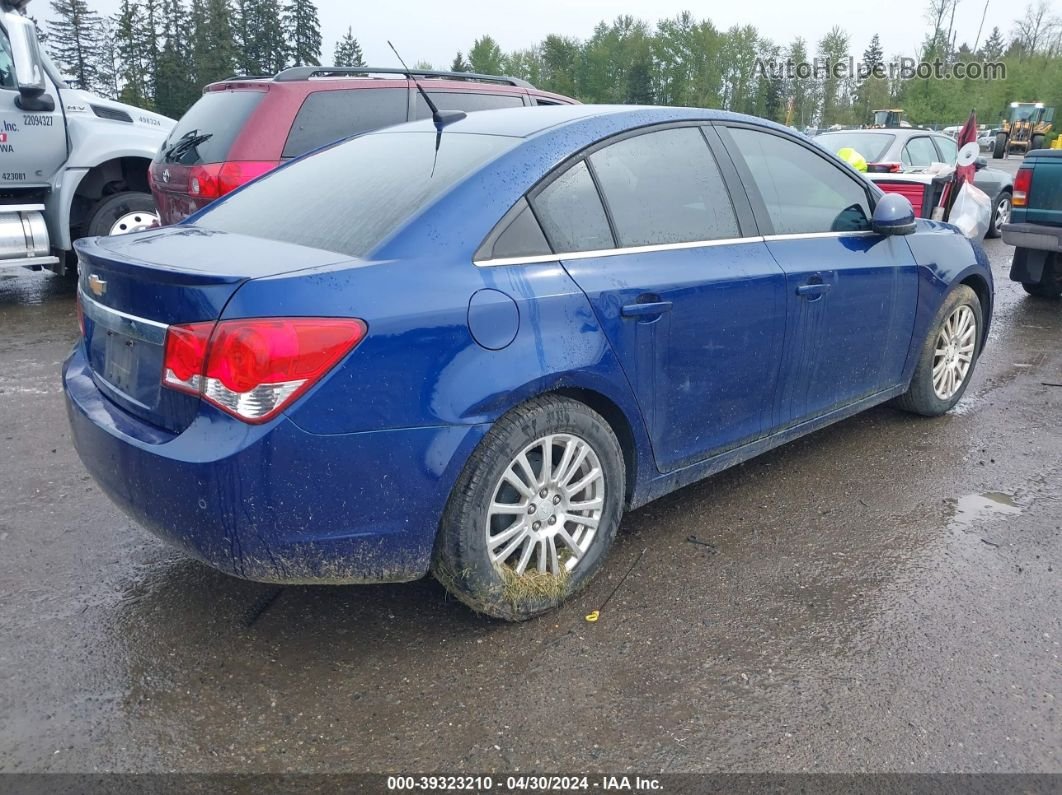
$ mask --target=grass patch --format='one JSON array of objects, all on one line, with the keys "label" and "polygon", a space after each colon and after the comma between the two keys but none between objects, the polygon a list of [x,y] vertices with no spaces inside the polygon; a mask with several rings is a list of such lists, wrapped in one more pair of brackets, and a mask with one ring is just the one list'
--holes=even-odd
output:
[{"label": "grass patch", "polygon": [[509,566],[503,565],[496,567],[502,582],[502,596],[512,604],[517,605],[540,600],[559,601],[566,593],[570,576],[567,569],[563,567],[560,575],[549,572],[541,572],[536,569],[530,569],[519,575]]}]

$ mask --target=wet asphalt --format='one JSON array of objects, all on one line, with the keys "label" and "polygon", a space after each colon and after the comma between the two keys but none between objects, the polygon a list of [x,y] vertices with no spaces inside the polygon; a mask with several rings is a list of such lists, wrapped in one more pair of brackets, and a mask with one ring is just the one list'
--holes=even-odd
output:
[{"label": "wet asphalt", "polygon": [[[430,580],[397,586],[272,588],[227,577],[170,550],[124,517],[88,478],[71,447],[58,371],[77,334],[72,288],[57,276],[21,271],[0,274],[0,771],[538,772],[613,771],[877,771],[1062,772],[1062,386],[1062,303],[1029,298],[1007,278],[1012,248],[988,241],[998,288],[994,329],[965,400],[951,415],[930,421],[880,407],[628,514],[605,572],[571,604],[544,618],[516,626],[476,617]],[[596,624],[583,618],[608,600]]]}]

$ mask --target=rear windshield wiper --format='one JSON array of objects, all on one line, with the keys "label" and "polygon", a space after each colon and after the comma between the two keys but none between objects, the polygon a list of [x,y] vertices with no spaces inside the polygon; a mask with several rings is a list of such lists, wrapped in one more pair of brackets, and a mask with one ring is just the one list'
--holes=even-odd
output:
[{"label": "rear windshield wiper", "polygon": [[197,130],[192,130],[167,149],[164,155],[164,159],[168,162],[173,162],[189,151],[213,137],[211,133],[199,134]]}]

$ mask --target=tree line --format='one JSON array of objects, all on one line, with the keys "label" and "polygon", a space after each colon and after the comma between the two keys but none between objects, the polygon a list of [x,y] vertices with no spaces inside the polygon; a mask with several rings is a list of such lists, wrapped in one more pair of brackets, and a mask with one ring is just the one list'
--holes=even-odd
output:
[{"label": "tree line", "polygon": [[[878,75],[838,74],[823,65],[847,61],[857,44],[837,25],[816,41],[773,42],[750,24],[723,29],[688,12],[652,23],[625,15],[598,24],[587,40],[553,33],[534,46],[506,53],[489,34],[477,39],[444,69],[519,76],[539,87],[588,102],[680,105],[719,108],[769,118],[798,127],[865,124],[874,108],[903,107],[914,124],[960,123],[975,108],[981,121],[992,123],[1010,101],[1041,101],[1062,110],[1062,24],[1048,0],[1033,0],[1005,34],[998,28],[978,32],[975,42],[958,42],[953,25],[958,0],[929,0],[925,15],[925,36],[919,51],[905,54],[910,60],[941,63],[940,76],[907,78],[887,71],[900,55],[887,58],[876,34],[853,59],[868,69],[880,64]],[[233,74],[270,75],[292,65],[322,65],[322,32],[314,0],[122,0],[118,13],[105,18],[89,8],[87,0],[51,0],[52,17],[42,26],[49,54],[75,85],[178,118],[200,94],[202,86]],[[1006,70],[1006,80],[959,79],[954,69],[957,62],[1001,62]],[[341,66],[364,66],[362,48],[349,27],[326,63]],[[820,64],[812,75],[780,73],[764,67],[770,64]],[[433,65],[419,60],[417,69]]]}]

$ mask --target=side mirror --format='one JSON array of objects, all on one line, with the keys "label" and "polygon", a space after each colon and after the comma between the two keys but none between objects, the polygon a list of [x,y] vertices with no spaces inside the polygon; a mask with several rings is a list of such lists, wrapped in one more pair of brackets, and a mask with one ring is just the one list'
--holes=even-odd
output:
[{"label": "side mirror", "polygon": [[913,233],[916,228],[916,220],[914,210],[909,200],[900,194],[888,193],[879,200],[874,210],[872,222],[873,231],[882,235],[905,235]]},{"label": "side mirror", "polygon": [[983,157],[977,157],[974,163],[975,169],[978,171],[988,167],[988,161]]},{"label": "side mirror", "polygon": [[7,11],[3,15],[3,21],[8,33],[13,58],[13,62],[19,93],[16,104],[22,110],[33,112],[49,112],[55,109],[54,99],[45,93],[47,85],[43,62],[32,22],[26,17],[16,12]]}]

